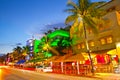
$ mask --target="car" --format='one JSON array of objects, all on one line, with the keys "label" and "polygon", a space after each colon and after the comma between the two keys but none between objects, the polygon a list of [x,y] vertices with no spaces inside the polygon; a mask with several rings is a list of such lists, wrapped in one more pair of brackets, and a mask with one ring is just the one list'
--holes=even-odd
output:
[{"label": "car", "polygon": [[120,68],[118,67],[114,69],[114,71],[116,74],[120,74]]},{"label": "car", "polygon": [[120,73],[120,72],[119,68],[117,68],[113,71],[117,74]]},{"label": "car", "polygon": [[52,72],[52,70],[53,72],[52,67],[44,67],[43,72]]},{"label": "car", "polygon": [[43,72],[44,66],[36,66],[36,69],[34,69],[38,72]]},{"label": "car", "polygon": [[52,72],[52,67],[48,66],[36,66],[36,71],[39,72]]},{"label": "car", "polygon": [[114,73],[119,74],[120,72],[120,65],[117,65],[119,66],[114,69]]}]

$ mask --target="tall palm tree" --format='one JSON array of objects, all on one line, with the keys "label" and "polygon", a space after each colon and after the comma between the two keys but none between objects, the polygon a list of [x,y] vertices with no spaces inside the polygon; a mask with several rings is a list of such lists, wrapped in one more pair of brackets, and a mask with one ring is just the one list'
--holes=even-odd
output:
[{"label": "tall palm tree", "polygon": [[77,33],[77,35],[85,37],[84,38],[86,47],[88,55],[89,55],[89,59],[91,60],[91,64],[92,68],[91,72],[94,74],[94,71],[92,59],[90,54],[90,50],[88,44],[87,34],[86,31],[87,29],[91,29],[94,33],[98,33],[97,29],[99,25],[99,24],[103,23],[102,16],[105,15],[106,12],[99,7],[105,2],[92,2],[89,0],[78,0],[78,3],[75,4],[74,2],[70,1],[68,1],[68,6],[71,8],[66,9],[66,11],[71,13],[71,15],[69,15],[66,19],[65,23],[67,24],[69,23],[71,24],[70,35],[72,39],[74,36],[73,34]]}]

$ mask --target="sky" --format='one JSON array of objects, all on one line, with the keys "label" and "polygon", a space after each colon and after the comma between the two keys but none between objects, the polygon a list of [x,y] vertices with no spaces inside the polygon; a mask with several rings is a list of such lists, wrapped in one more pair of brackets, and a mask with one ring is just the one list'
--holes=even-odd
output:
[{"label": "sky", "polygon": [[[11,52],[17,45],[24,46],[26,45],[26,42],[27,40],[32,38],[33,35],[35,39],[40,39],[44,34],[44,32],[46,32],[54,27],[62,27],[66,26],[64,24],[66,18],[69,14],[63,11],[66,9],[67,9],[67,4],[68,0],[0,0],[0,54],[5,54]],[[91,0],[94,1],[102,1],[100,0]]]}]

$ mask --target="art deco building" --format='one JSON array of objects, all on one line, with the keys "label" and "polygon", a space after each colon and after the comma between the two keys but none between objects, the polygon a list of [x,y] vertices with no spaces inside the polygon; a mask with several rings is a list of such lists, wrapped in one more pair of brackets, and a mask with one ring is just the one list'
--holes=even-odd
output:
[{"label": "art deco building", "polygon": [[106,22],[104,26],[101,27],[100,25],[99,30],[99,34],[97,35],[93,35],[91,31],[89,29],[88,32],[89,37],[88,35],[89,42],[89,45],[92,51],[103,51],[107,50],[107,51],[109,50],[116,49],[118,44],[120,41],[120,4],[119,6],[120,0],[113,0],[109,2],[102,6],[102,8],[104,8],[107,12],[107,14],[102,18],[104,18]]},{"label": "art deco building", "polygon": [[[102,25],[98,28],[99,30],[99,34],[95,35],[94,35],[90,29],[87,30],[88,43],[90,48],[91,54],[93,53],[98,54],[109,54],[111,56],[116,57],[114,56],[119,56],[120,59],[120,7],[119,3],[120,5],[120,0],[112,0],[108,2],[101,7],[102,8],[106,10],[107,12],[108,13],[104,16],[103,17],[105,21],[106,22],[104,26],[101,24],[99,25]],[[86,47],[84,41],[85,40],[80,40],[77,42],[77,46],[76,44],[74,48],[76,50],[76,54],[77,53],[85,52],[86,51]]]}]

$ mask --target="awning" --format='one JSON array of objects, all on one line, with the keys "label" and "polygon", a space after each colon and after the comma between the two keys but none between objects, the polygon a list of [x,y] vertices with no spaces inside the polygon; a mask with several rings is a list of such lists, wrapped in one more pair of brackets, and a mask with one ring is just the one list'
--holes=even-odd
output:
[{"label": "awning", "polygon": [[[85,59],[88,59],[89,57],[88,53],[81,53]],[[93,53],[90,53],[92,59],[93,58],[98,54]]]},{"label": "awning", "polygon": [[55,56],[51,57],[49,59],[45,60],[45,62],[49,62],[54,61],[60,56]]},{"label": "awning", "polygon": [[117,55],[117,50],[115,49],[111,50],[110,49],[107,53],[107,54],[112,55]]},{"label": "awning", "polygon": [[71,56],[73,55],[71,54],[67,54],[63,56],[59,56],[55,61],[52,62],[65,62],[63,61]]},{"label": "awning", "polygon": [[26,60],[20,60],[15,64],[22,64],[26,62]]},{"label": "awning", "polygon": [[82,54],[77,54],[75,55],[74,55],[70,57],[69,57],[63,61],[67,62],[78,61],[84,61],[85,60]]}]

